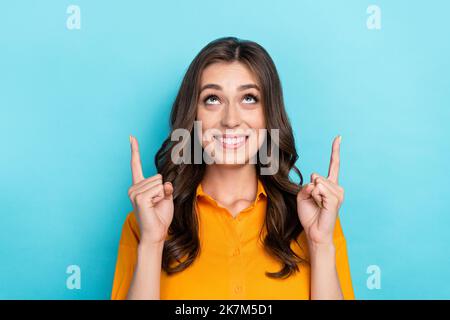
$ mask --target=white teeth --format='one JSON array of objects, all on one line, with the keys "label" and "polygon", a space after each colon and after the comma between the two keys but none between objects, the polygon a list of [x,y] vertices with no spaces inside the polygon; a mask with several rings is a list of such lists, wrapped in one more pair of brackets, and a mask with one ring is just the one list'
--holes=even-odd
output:
[{"label": "white teeth", "polygon": [[245,136],[243,136],[241,137],[227,138],[219,137],[219,141],[228,145],[235,145],[241,143],[245,140]]}]

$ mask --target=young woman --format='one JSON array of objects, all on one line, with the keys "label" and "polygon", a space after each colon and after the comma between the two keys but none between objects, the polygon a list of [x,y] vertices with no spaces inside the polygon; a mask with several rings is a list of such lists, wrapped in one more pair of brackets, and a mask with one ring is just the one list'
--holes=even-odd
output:
[{"label": "young woman", "polygon": [[[174,161],[174,151],[178,142],[170,134],[154,158],[158,174],[145,179],[142,171],[138,141],[130,135],[132,183],[128,193],[134,209],[127,217],[122,230],[111,299],[354,299],[347,254],[346,243],[337,213],[343,201],[343,188],[338,184],[340,135],[333,140],[329,171],[326,178],[313,172],[310,183],[303,185],[303,177],[294,164],[298,158],[291,126],[284,107],[281,83],[275,65],[266,50],[255,42],[229,37],[215,40],[204,47],[191,63],[182,82],[170,116],[171,134],[177,129],[186,129],[192,142],[182,153],[189,161]],[[272,174],[261,174],[268,164],[261,161],[261,147],[266,144],[278,149],[269,156],[278,165]],[[220,161],[195,161],[193,151],[196,140],[205,155]],[[290,180],[289,175],[293,169],[300,177],[299,185]],[[194,130],[194,123],[201,123],[201,130]]]}]

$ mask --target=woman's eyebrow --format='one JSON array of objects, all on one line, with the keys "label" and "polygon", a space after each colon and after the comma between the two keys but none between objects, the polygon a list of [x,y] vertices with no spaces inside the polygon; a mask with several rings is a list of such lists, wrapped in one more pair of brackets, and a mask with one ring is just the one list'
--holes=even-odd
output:
[{"label": "woman's eyebrow", "polygon": [[[260,91],[258,85],[254,84],[245,84],[238,87],[239,92],[240,91],[252,88],[254,88],[259,91]],[[201,92],[204,90],[209,88],[212,89],[222,90],[222,88],[220,85],[216,84],[207,84],[203,86],[200,91]]]},{"label": "woman's eyebrow", "polygon": [[261,90],[259,89],[258,85],[254,84],[244,84],[246,85],[242,85],[237,89],[240,91],[252,88],[254,88],[259,91]]},{"label": "woman's eyebrow", "polygon": [[200,91],[201,92],[206,89],[210,88],[213,89],[222,90],[222,87],[220,85],[214,84],[207,84],[203,86]]}]

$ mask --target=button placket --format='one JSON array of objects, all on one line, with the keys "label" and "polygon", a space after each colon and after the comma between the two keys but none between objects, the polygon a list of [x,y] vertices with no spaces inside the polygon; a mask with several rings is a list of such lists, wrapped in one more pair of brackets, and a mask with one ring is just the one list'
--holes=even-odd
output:
[{"label": "button placket", "polygon": [[238,216],[234,221],[233,226],[235,237],[234,245],[234,249],[232,249],[232,255],[233,257],[237,257],[240,255],[241,241],[242,240],[241,237],[241,220]]},{"label": "button placket", "polygon": [[242,220],[239,216],[232,220],[231,228],[233,233],[232,241],[230,241],[231,248],[230,249],[230,271],[232,275],[230,285],[231,292],[232,296],[238,298],[242,298],[244,291],[244,274],[245,272],[244,267],[245,265],[242,254],[242,245],[241,236]]}]

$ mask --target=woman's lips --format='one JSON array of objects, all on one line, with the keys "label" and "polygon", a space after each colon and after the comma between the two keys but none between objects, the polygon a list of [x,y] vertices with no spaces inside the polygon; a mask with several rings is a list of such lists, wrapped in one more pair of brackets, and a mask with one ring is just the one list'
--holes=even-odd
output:
[{"label": "woman's lips", "polygon": [[215,139],[221,144],[224,149],[236,149],[240,147],[245,144],[248,139],[248,136],[236,136],[224,135],[222,136],[215,136]]}]

